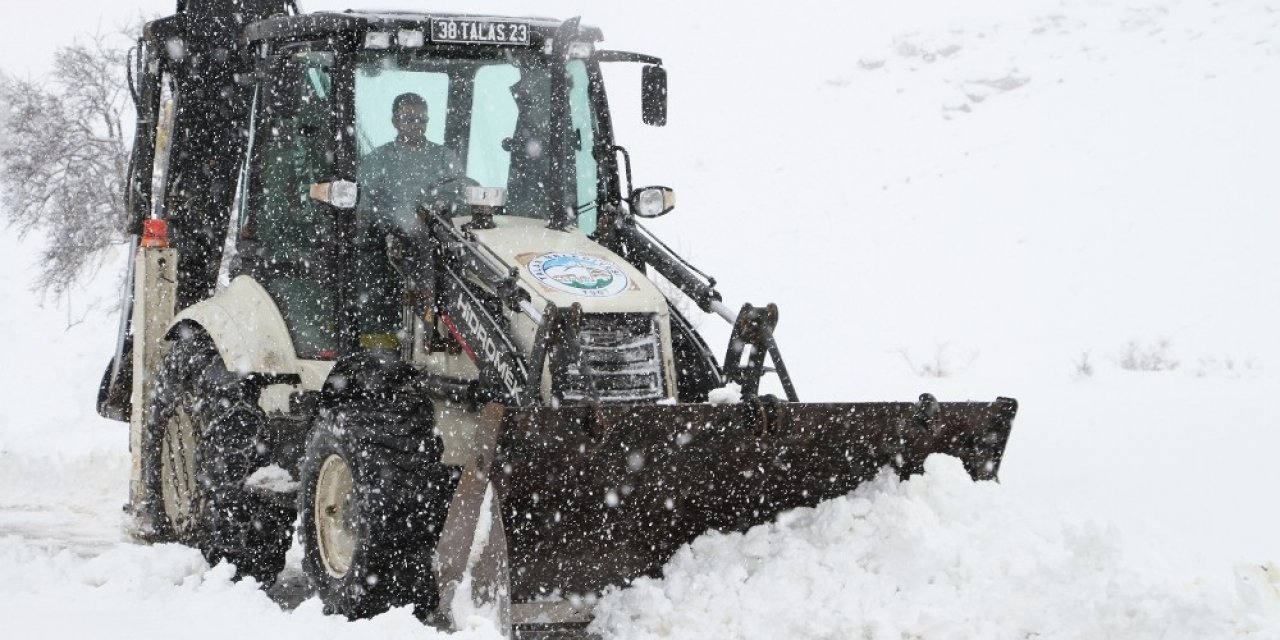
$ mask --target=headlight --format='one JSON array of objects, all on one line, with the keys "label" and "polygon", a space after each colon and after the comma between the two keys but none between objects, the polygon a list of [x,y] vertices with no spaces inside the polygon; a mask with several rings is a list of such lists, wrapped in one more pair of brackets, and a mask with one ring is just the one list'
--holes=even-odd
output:
[{"label": "headlight", "polygon": [[671,188],[655,186],[642,188],[633,193],[631,200],[632,210],[635,215],[646,218],[655,218],[671,211],[675,205],[675,194]]},{"label": "headlight", "polygon": [[388,32],[371,31],[366,33],[364,44],[365,48],[376,49],[387,49],[391,47],[392,34]]},{"label": "headlight", "polygon": [[422,47],[425,42],[425,36],[424,32],[415,30],[401,30],[397,32],[396,42],[399,46],[409,48],[415,48]]}]

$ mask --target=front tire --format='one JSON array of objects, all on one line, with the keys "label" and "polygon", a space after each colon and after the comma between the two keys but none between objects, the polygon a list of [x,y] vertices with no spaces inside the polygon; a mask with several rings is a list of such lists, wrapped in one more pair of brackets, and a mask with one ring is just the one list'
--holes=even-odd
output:
[{"label": "front tire", "polygon": [[441,462],[443,446],[433,429],[432,411],[429,402],[405,411],[382,410],[368,403],[322,411],[311,432],[303,461],[298,505],[305,569],[329,612],[356,618],[370,617],[395,606],[414,604],[420,616],[430,614],[438,605],[438,593],[431,562],[456,481],[453,470]]}]

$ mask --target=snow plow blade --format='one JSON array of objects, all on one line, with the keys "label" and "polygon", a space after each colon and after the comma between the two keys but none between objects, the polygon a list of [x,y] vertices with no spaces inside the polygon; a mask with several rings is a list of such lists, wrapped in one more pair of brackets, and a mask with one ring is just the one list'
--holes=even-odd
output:
[{"label": "snow plow blade", "polygon": [[679,547],[709,530],[738,531],[773,520],[780,512],[846,494],[888,465],[904,477],[921,471],[926,456],[939,452],[960,458],[973,479],[995,479],[1018,404],[1007,397],[991,402],[939,403],[926,393],[918,403],[813,404],[757,401],[734,405],[705,404],[506,409],[487,414],[499,445],[490,476],[501,500],[502,518],[507,537],[513,600],[527,601],[551,594],[587,594],[658,572]]}]

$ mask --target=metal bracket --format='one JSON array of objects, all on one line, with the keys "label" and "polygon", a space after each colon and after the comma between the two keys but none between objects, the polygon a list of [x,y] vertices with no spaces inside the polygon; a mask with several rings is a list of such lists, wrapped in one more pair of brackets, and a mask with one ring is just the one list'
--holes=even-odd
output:
[{"label": "metal bracket", "polygon": [[[578,364],[580,374],[589,378],[591,374],[582,358],[578,336],[582,315],[581,304],[574,303],[568,307],[559,307],[550,303],[543,313],[543,322],[539,327],[534,339],[534,346],[530,361],[531,374],[530,387],[535,392],[540,389],[544,362],[549,358],[549,367],[552,381],[567,380],[570,366]],[[587,384],[587,391],[594,402],[594,385]],[[561,399],[559,395],[555,395],[557,399]]]},{"label": "metal bracket", "polygon": [[929,393],[922,393],[914,407],[913,416],[913,423],[919,428],[932,435],[936,430],[936,417],[940,407],[936,397]]},{"label": "metal bracket", "polygon": [[[489,404],[482,409],[475,436],[474,456],[463,468],[436,547],[435,573],[440,592],[440,612],[445,614],[455,630],[463,625],[453,607],[458,590],[465,587],[470,590],[465,595],[475,604],[486,603],[497,606],[500,628],[509,629],[511,625],[509,564],[506,535],[504,530],[502,500],[505,493],[502,473],[491,473],[502,436],[504,409],[500,404]],[[471,580],[469,585],[465,584],[469,575]]]},{"label": "metal bracket", "polygon": [[734,323],[724,364],[725,378],[741,386],[741,392],[744,399],[757,397],[759,393],[759,381],[767,370],[764,365],[766,353],[773,362],[773,371],[777,374],[789,401],[797,403],[798,397],[773,335],[778,319],[778,310],[776,304],[770,303],[763,307],[757,307],[744,303]]}]

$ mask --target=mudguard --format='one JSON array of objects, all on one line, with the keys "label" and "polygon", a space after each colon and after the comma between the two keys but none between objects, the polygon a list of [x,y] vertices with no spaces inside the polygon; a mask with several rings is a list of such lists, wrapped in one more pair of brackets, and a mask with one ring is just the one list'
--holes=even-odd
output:
[{"label": "mudguard", "polygon": [[[176,315],[168,330],[167,337],[172,339],[183,323],[196,323],[209,334],[228,369],[244,373],[255,372],[273,374],[304,374],[307,368],[302,366],[297,356],[286,324],[274,300],[261,285],[248,276],[238,276],[226,288],[209,298],[183,310]],[[324,380],[310,381],[304,375],[303,384],[308,388],[318,388]]]}]

